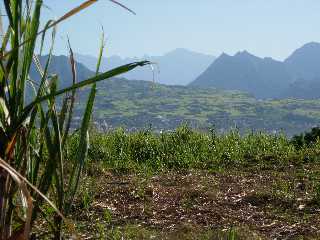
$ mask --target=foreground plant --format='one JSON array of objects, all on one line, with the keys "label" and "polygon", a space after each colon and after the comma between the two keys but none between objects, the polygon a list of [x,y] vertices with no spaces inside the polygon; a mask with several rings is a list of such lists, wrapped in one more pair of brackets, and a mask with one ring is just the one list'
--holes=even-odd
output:
[{"label": "foreground plant", "polygon": [[[93,107],[96,91],[96,82],[113,77],[149,63],[145,61],[128,64],[100,74],[99,69],[103,48],[103,39],[101,45],[96,75],[84,81],[77,82],[76,69],[72,51],[70,46],[70,62],[73,75],[72,86],[58,90],[57,86],[59,79],[57,75],[49,75],[48,71],[51,59],[56,27],[58,24],[98,1],[89,0],[70,11],[56,21],[49,21],[43,30],[39,30],[41,11],[43,4],[41,0],[32,1],[26,0],[4,0],[8,27],[2,38],[0,53],[0,190],[0,239],[28,239],[34,222],[38,219],[40,214],[47,220],[56,239],[61,239],[64,218],[69,212],[79,184],[80,177],[85,161],[88,149],[88,129]],[[79,150],[73,162],[66,164],[64,151],[72,119],[75,95],[78,89],[91,84],[91,89],[80,128]],[[46,64],[42,67],[34,50],[39,36],[41,36],[41,44],[40,56],[42,52],[45,36],[49,29],[52,31],[51,47]],[[32,62],[36,65],[40,80],[30,79],[29,74]],[[42,207],[46,205],[50,205],[56,213],[52,215],[46,214]],[[57,104],[59,95],[63,97],[61,104]],[[115,1],[110,1],[119,5],[125,7]],[[49,195],[52,202],[45,196]],[[26,100],[27,95],[31,101]]]}]

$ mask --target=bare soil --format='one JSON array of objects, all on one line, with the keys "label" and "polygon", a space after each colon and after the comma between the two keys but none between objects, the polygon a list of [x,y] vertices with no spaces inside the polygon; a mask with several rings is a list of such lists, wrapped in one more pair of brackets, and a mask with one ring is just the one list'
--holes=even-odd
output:
[{"label": "bare soil", "polygon": [[[89,202],[87,207],[84,206],[83,196],[79,197],[73,216],[83,237],[90,239],[101,237],[102,231],[106,234],[116,228],[124,230],[128,226],[136,226],[134,232],[138,233],[141,229],[150,233],[141,235],[135,239],[149,238],[162,239],[215,239],[205,237],[216,231],[226,232],[232,228],[236,229],[238,239],[320,239],[320,205],[315,196],[314,180],[307,168],[296,170],[291,168],[281,171],[267,170],[260,172],[254,170],[250,171],[228,171],[212,173],[205,171],[171,172],[148,176],[133,174],[120,175],[107,172],[86,179],[83,190],[90,189]],[[187,234],[194,234],[189,238],[180,236]]]}]

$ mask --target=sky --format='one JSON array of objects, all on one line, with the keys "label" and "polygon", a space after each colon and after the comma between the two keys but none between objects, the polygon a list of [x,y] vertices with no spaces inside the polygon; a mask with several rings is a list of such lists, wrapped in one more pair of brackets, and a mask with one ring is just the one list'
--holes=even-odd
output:
[{"label": "sky", "polygon": [[[67,53],[66,41],[68,35],[74,51],[83,54],[97,55],[101,33],[101,26],[103,26],[107,40],[105,56],[112,55],[119,55],[123,57],[128,57],[148,55],[162,55],[177,48],[184,48],[194,51],[217,56],[223,52],[230,54],[234,54],[239,51],[246,50],[260,57],[272,57],[279,60],[283,60],[296,49],[308,42],[315,41],[320,42],[320,0],[314,0],[118,0],[135,11],[137,15],[132,14],[106,0],[101,0],[85,11],[59,25],[55,48],[55,54],[63,54]],[[84,1],[76,0],[43,0],[49,8],[42,12],[44,21],[50,18],[57,18]]]}]

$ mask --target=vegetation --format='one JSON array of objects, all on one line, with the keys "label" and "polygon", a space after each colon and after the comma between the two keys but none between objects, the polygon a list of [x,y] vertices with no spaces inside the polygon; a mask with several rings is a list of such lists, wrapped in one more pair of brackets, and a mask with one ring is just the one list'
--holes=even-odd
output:
[{"label": "vegetation", "polygon": [[[275,135],[267,134],[262,132],[258,133],[250,133],[243,135],[236,129],[226,134],[217,134],[213,128],[210,132],[201,132],[193,130],[186,125],[182,125],[174,131],[170,131],[161,133],[155,133],[149,129],[132,133],[127,133],[121,128],[107,133],[103,133],[92,129],[88,158],[93,165],[102,165],[106,168],[116,171],[123,172],[136,172],[148,170],[152,172],[171,170],[186,170],[191,169],[214,170],[226,169],[240,167],[259,169],[266,169],[271,168],[282,169],[292,165],[299,166],[302,164],[318,162],[319,158],[319,146],[320,142],[317,140],[311,145],[307,145],[296,147],[294,143],[283,134]],[[68,152],[71,159],[78,150],[79,135],[75,134],[69,142]]]},{"label": "vegetation", "polygon": [[[79,181],[85,162],[88,146],[88,128],[96,92],[96,82],[107,79],[128,71],[138,66],[143,66],[149,62],[139,62],[122,66],[104,73],[99,74],[99,60],[97,64],[96,76],[77,83],[73,54],[70,46],[70,63],[73,70],[73,84],[69,87],[57,90],[58,75],[48,75],[48,68],[52,54],[55,32],[58,24],[91,5],[97,1],[87,1],[68,12],[56,21],[49,21],[43,30],[39,30],[41,11],[43,4],[41,0],[31,1],[15,0],[13,1],[4,1],[8,26],[6,31],[3,35],[0,52],[1,59],[0,66],[0,227],[0,239],[28,239],[31,229],[40,214],[50,223],[51,231],[56,239],[62,238],[63,219],[70,231],[72,227],[65,218],[69,212],[79,185]],[[77,89],[90,85],[89,94],[80,128],[78,151],[72,162],[66,163],[64,153],[70,128],[70,124],[73,114],[74,101]],[[45,67],[41,65],[35,52],[35,48],[38,36],[42,36],[39,42],[41,56],[46,32],[52,30],[52,39],[50,51]],[[32,61],[34,61],[42,81],[36,82],[29,78],[29,72]],[[34,91],[34,98],[26,102],[27,88],[31,86]],[[46,203],[54,210],[54,214],[49,215],[43,209]],[[57,108],[58,96],[63,95],[61,107]],[[104,38],[102,40],[99,58],[101,60]],[[51,201],[46,197],[50,197]]]},{"label": "vegetation", "polygon": [[[214,125],[217,132],[227,132],[232,128],[236,127],[243,133],[251,129],[255,131],[262,130],[271,133],[277,133],[284,132],[289,136],[301,133],[319,124],[320,118],[320,105],[318,100],[297,100],[293,99],[271,100],[260,101],[247,94],[236,91],[224,91],[211,88],[204,89],[178,86],[167,86],[145,81],[139,81],[120,79],[113,79],[113,80],[99,84],[99,90],[97,94],[97,99],[94,111],[94,120],[103,130],[121,127],[131,130],[143,129],[147,127],[151,124],[153,130],[173,130],[184,122],[195,128],[203,130],[207,130]],[[81,104],[82,101],[78,98],[75,112],[76,116],[81,116],[84,108]],[[73,127],[79,126],[80,122],[75,119]],[[87,96],[84,93],[80,96]]]},{"label": "vegetation", "polygon": [[307,146],[311,146],[315,144],[319,141],[320,135],[320,128],[318,127],[314,127],[316,128],[312,128],[310,132],[303,133],[299,135],[295,135],[292,140],[292,142],[297,148],[301,148]]},{"label": "vegetation", "polygon": [[[152,238],[167,239],[289,239],[318,239],[320,219],[318,213],[320,208],[319,193],[319,140],[309,145],[297,146],[289,139],[283,135],[272,135],[264,133],[249,133],[242,136],[236,128],[226,134],[218,134],[213,129],[209,132],[200,132],[183,125],[174,131],[159,133],[155,133],[148,129],[132,133],[119,129],[103,133],[91,128],[91,138],[85,175],[73,211],[78,230],[84,236],[94,236],[101,239],[148,239]],[[80,137],[76,133],[70,138],[67,157],[72,161]]]},{"label": "vegetation", "polygon": [[[43,30],[39,29],[43,4],[41,0],[30,1],[14,0],[4,2],[7,20],[7,29],[3,35],[0,52],[0,239],[7,240],[38,238],[50,238],[59,239],[83,236],[104,239],[150,239],[154,238],[183,239],[261,239],[298,238],[319,239],[320,211],[319,159],[320,153],[319,129],[315,128],[309,133],[289,139],[281,133],[243,132],[247,125],[246,119],[253,122],[266,119],[265,130],[273,130],[277,121],[292,119],[292,128],[305,127],[318,122],[319,115],[317,103],[294,100],[270,101],[260,102],[246,94],[235,92],[222,92],[212,89],[194,89],[186,87],[168,87],[142,82],[129,82],[119,79],[112,80],[109,84],[98,84],[102,91],[97,93],[97,82],[108,79],[150,63],[145,61],[125,65],[103,73],[99,72],[105,38],[102,37],[98,60],[94,76],[77,81],[76,66],[70,42],[69,44],[72,85],[58,88],[59,76],[52,74],[49,70],[57,25],[96,2],[89,0],[68,12],[56,21],[49,21]],[[153,123],[150,119],[160,119],[159,129],[165,128],[167,119],[173,117],[176,127],[182,121],[191,121],[191,126],[199,124],[202,132],[183,125],[172,131],[153,131],[152,126],[142,131],[128,132],[121,128],[105,132],[90,128],[92,111],[102,109],[95,112],[99,118],[108,120],[108,116],[136,121],[132,125]],[[238,127],[223,135],[213,127],[208,131],[203,131],[211,124],[217,124],[220,129],[232,124],[224,123],[226,115]],[[40,62],[45,36],[49,31],[52,36],[49,53],[44,64]],[[84,87],[81,98],[87,97],[83,105],[75,106],[77,91]],[[30,72],[32,61],[40,77],[31,80]],[[71,132],[73,115],[78,118],[77,130]],[[34,52],[38,40],[40,53]],[[98,106],[93,108],[97,94]],[[114,3],[128,9],[114,0],[109,0]],[[110,98],[105,98],[107,89]],[[107,101],[100,101],[102,97]]]}]

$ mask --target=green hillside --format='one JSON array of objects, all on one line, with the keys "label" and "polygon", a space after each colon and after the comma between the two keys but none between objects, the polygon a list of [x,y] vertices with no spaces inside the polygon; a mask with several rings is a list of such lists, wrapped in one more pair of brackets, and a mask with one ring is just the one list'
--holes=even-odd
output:
[{"label": "green hillside", "polygon": [[[113,128],[121,126],[132,130],[147,127],[151,124],[153,129],[158,130],[167,130],[175,128],[183,123],[187,123],[196,128],[203,129],[208,129],[213,126],[220,131],[225,131],[237,126],[241,131],[260,130],[271,132],[278,132],[283,130],[289,135],[295,134],[306,130],[318,124],[320,117],[320,101],[316,100],[273,100],[265,101],[257,100],[251,95],[237,91],[224,91],[211,88],[200,88],[176,86],[167,86],[145,81],[137,81],[121,79],[115,79],[99,85],[95,108],[95,121],[101,126],[107,124],[109,128]],[[78,97],[79,104],[76,112],[79,116],[82,110],[81,99],[85,96],[82,92]]]}]

